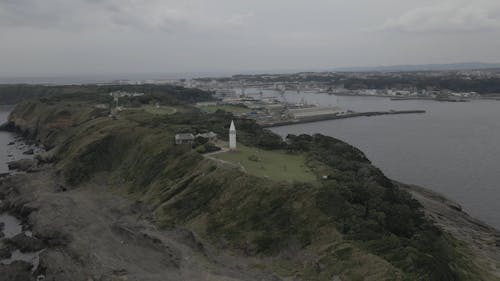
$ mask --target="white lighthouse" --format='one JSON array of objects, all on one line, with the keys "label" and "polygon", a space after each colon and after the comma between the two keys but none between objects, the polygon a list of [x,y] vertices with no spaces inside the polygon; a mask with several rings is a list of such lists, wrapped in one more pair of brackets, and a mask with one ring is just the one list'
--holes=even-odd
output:
[{"label": "white lighthouse", "polygon": [[235,126],[233,121],[231,121],[231,123],[229,133],[229,149],[232,150],[236,150],[236,131]]}]

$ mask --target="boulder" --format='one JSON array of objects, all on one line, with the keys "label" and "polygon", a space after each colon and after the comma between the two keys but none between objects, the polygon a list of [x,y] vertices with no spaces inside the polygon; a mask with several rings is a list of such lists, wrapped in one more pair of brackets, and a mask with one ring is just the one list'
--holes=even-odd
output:
[{"label": "boulder", "polygon": [[57,230],[53,229],[45,229],[47,230],[40,231],[39,235],[43,241],[43,243],[49,247],[55,247],[67,245],[71,240],[70,236]]},{"label": "boulder", "polygon": [[57,185],[55,189],[57,193],[58,192],[66,192],[67,190],[67,188],[65,186],[61,185]]},{"label": "boulder", "polygon": [[32,266],[30,263],[23,261],[15,261],[8,265],[0,264],[0,281],[30,281],[34,280],[31,271]]},{"label": "boulder", "polygon": [[0,244],[0,260],[4,259],[8,259],[12,256],[11,252],[11,249],[5,246],[1,246]]},{"label": "boulder", "polygon": [[25,155],[33,155],[34,153],[34,149],[29,149],[25,151],[22,153]]},{"label": "boulder", "polygon": [[36,252],[41,250],[45,248],[44,242],[36,238],[27,236],[23,233],[22,233],[12,237],[14,238],[7,239],[6,243],[17,249],[18,249],[23,253],[32,252]]},{"label": "boulder", "polygon": [[38,153],[35,157],[39,162],[40,163],[53,163],[56,159],[56,157],[57,149],[53,149],[45,152]]},{"label": "boulder", "polygon": [[32,159],[20,159],[22,160],[12,161],[7,163],[9,170],[26,171],[30,171],[36,167],[37,165],[37,161]]},{"label": "boulder", "polygon": [[449,207],[455,210],[455,211],[462,212],[462,206],[457,203],[449,201],[448,202],[447,200],[446,205]]},{"label": "boulder", "polygon": [[15,144],[15,142],[11,141],[13,142],[9,142],[8,145],[10,146]]},{"label": "boulder", "polygon": [[208,255],[202,241],[195,235],[195,233],[190,230],[186,229],[179,229],[175,232],[177,232],[178,238],[181,242],[189,247],[194,250],[206,256],[208,256]]},{"label": "boulder", "polygon": [[[0,125],[0,131],[15,132],[17,128],[14,122],[6,122]],[[17,140],[17,137],[16,138]]]}]

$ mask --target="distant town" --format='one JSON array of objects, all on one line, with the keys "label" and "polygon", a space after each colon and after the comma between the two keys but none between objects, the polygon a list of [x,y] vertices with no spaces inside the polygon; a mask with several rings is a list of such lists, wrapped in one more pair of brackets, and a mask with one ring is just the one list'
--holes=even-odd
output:
[{"label": "distant town", "polygon": [[[431,100],[439,102],[467,102],[473,99],[500,99],[500,89],[496,89],[500,83],[500,71],[493,69],[482,70],[399,72],[308,72],[292,74],[271,74],[237,75],[230,77],[133,81],[117,81],[123,84],[166,84],[199,89],[211,92],[216,99],[215,101],[197,103],[196,106],[207,112],[213,112],[220,110],[231,112],[236,115],[256,120],[261,126],[268,127],[335,119],[392,114],[415,114],[426,113],[422,110],[394,111],[355,112],[337,105],[327,105],[309,104],[303,99],[299,102],[291,102],[287,100],[287,94],[295,93],[300,94],[324,94],[340,96],[362,96],[385,97],[394,100]],[[124,93],[114,93],[118,95]]]},{"label": "distant town", "polygon": [[216,92],[219,96],[231,94],[244,94],[249,90],[294,91],[308,93],[325,93],[339,95],[350,95],[375,96],[401,98],[418,98],[444,100],[451,100],[483,97],[500,98],[500,69],[480,69],[478,70],[395,72],[305,72],[290,74],[267,74],[235,75],[231,77],[211,77],[188,79],[123,80],[113,81],[108,84],[168,84]]}]

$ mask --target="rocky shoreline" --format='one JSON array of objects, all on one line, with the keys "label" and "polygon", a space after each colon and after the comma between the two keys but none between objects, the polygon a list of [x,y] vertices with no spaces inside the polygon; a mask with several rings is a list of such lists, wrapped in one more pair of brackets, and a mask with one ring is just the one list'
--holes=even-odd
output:
[{"label": "rocky shoreline", "polygon": [[408,191],[423,205],[426,215],[439,227],[452,236],[468,246],[485,270],[492,272],[495,276],[500,277],[500,231],[475,218],[464,212],[459,204],[448,199],[444,196],[436,192],[419,186],[397,183],[402,188]]},{"label": "rocky shoreline", "polygon": [[[6,197],[5,188],[0,193],[0,221],[4,221],[0,225],[0,280],[44,280],[45,278],[39,269],[39,254],[48,246],[45,240],[33,235],[29,221],[29,215],[34,209],[30,208],[22,203],[9,201]],[[2,181],[8,181],[11,176],[9,175],[2,178]],[[21,166],[14,169],[17,173],[20,168],[24,168]],[[26,161],[35,162],[35,160],[26,159]],[[23,176],[19,174],[16,176]]]},{"label": "rocky shoreline", "polygon": [[[39,255],[49,245],[46,237],[40,237],[33,235],[31,226],[29,222],[29,214],[35,210],[24,203],[24,199],[18,202],[14,202],[6,199],[5,195],[5,191],[10,192],[8,187],[0,192],[0,280],[46,280],[39,267]],[[43,155],[43,150],[31,140],[27,140],[20,136],[16,136],[14,140],[8,143],[9,151],[7,157],[11,160],[6,163],[9,171],[0,174],[0,182],[7,181],[12,177],[25,175],[27,173],[33,173],[38,171],[38,167],[41,163],[41,155]],[[25,157],[20,159],[14,160],[18,157]],[[35,159],[35,152],[37,156]]]}]

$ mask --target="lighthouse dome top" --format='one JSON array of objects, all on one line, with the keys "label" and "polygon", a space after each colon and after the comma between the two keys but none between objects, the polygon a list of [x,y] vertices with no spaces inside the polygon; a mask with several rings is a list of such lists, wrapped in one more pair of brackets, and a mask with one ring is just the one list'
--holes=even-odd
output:
[{"label": "lighthouse dome top", "polygon": [[235,127],[233,120],[232,119],[230,127],[230,131],[235,131],[236,130]]}]

